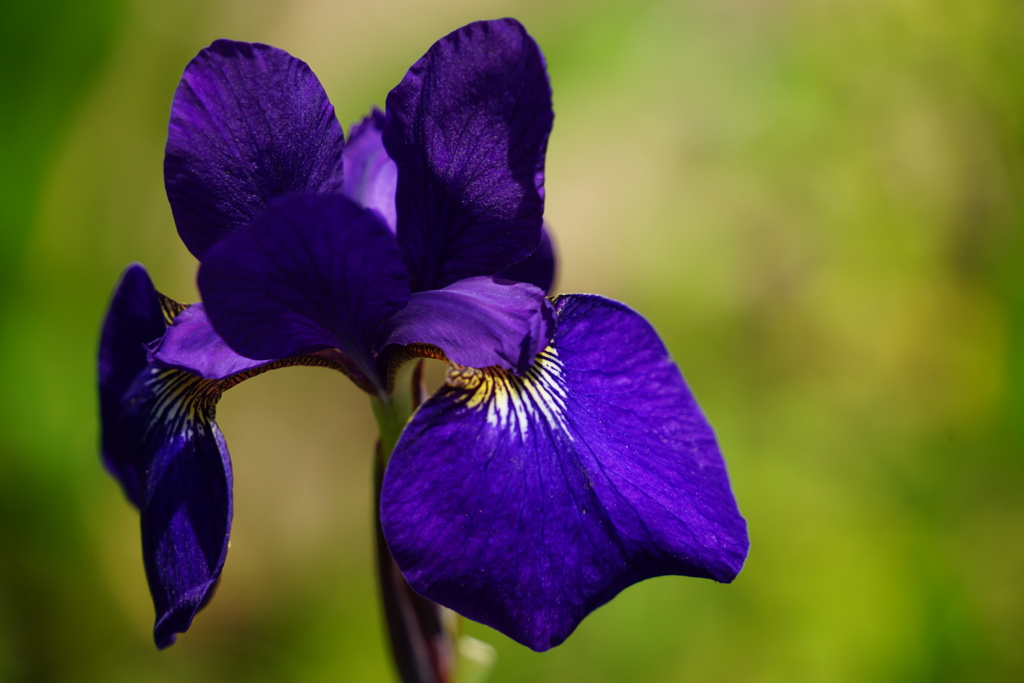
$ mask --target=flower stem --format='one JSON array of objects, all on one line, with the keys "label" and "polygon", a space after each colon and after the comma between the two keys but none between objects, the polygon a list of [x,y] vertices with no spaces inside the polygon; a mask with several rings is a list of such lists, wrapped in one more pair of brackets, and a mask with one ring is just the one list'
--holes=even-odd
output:
[{"label": "flower stem", "polygon": [[376,451],[374,473],[377,567],[383,605],[394,662],[402,683],[450,683],[454,682],[455,650],[453,633],[454,613],[420,596],[408,585],[391,555],[384,538],[379,515],[381,486],[387,461],[408,418],[425,397],[422,382],[422,362],[417,362],[410,378],[399,376],[394,394],[389,400],[374,399],[374,410],[381,431]]}]

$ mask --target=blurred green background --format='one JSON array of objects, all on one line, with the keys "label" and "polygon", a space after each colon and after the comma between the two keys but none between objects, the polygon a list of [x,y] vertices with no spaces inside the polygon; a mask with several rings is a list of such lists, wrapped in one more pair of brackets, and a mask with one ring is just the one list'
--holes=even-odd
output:
[{"label": "blurred green background", "polygon": [[142,261],[164,293],[194,301],[194,261],[177,239],[161,182],[168,107],[181,71],[197,51],[219,36],[272,43],[307,61],[323,82],[345,127],[376,105],[435,39],[471,20],[509,15],[521,18],[548,56],[557,116],[548,156],[548,214],[561,254],[560,292],[598,292],[630,303],[658,327],[719,433],[753,545],[745,570],[731,587],[670,576],[635,586],[592,615],[564,645],[540,656],[478,625],[466,628],[499,648],[496,681],[1016,681],[1024,670],[1024,278],[1024,5],[1014,0],[936,3],[924,0],[653,0],[404,2],[53,0],[5,6],[0,32],[4,61],[0,91],[0,681],[388,681],[390,675],[372,572],[370,462],[374,424],[365,397],[337,375],[308,368],[272,373],[233,390],[220,405],[220,422],[235,456],[236,500],[232,546],[217,597],[171,650],[155,652],[135,514],[98,462],[94,359],[100,322],[111,289],[125,264]]}]

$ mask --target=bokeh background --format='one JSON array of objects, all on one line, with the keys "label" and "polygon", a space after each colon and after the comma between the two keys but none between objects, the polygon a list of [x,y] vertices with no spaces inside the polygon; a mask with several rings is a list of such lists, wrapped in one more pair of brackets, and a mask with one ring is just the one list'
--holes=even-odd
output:
[{"label": "bokeh background", "polygon": [[557,118],[548,156],[548,217],[561,253],[560,291],[597,292],[631,303],[658,327],[718,431],[753,545],[745,570],[732,586],[671,577],[636,585],[593,614],[565,644],[546,654],[534,653],[481,626],[466,627],[499,650],[495,681],[1010,681],[1024,672],[1024,213],[1024,6],[1016,0],[645,0],[417,2],[52,0],[5,4],[0,30],[0,457],[0,681],[390,681],[372,570],[370,463],[374,424],[365,398],[338,375],[308,368],[271,373],[229,392],[218,411],[236,463],[234,540],[218,594],[174,648],[155,652],[135,514],[99,463],[94,359],[100,322],[117,275],[128,262],[143,261],[162,290],[181,301],[195,300],[195,262],[177,239],[162,186],[162,156],[169,105],[181,71],[196,51],[218,37],[269,42],[306,60],[322,80],[346,128],[377,104],[435,39],[472,20],[513,14],[524,22],[548,55]]}]

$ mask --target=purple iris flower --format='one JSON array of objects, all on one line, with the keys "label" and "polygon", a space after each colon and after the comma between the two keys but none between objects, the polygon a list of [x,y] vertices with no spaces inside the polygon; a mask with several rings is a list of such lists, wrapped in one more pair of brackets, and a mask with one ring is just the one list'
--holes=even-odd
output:
[{"label": "purple iris flower", "polygon": [[[232,510],[230,459],[214,416],[221,393],[250,376],[288,365],[319,365],[341,371],[399,421],[380,491],[380,521],[388,549],[415,592],[541,651],[561,643],[586,615],[633,583],[658,575],[678,574],[731,582],[744,562],[749,543],[712,430],[652,326],[625,305],[593,295],[546,296],[554,278],[554,254],[542,220],[544,156],[553,118],[545,61],[535,43],[518,22],[508,19],[471,24],[438,41],[410,70],[378,110],[353,129],[347,143],[321,84],[304,63],[269,45],[216,41],[188,64],[173,102],[165,163],[166,189],[181,239],[200,262],[198,281],[203,303],[184,306],[158,294],[142,266],[129,267],[115,292],[102,333],[99,367],[104,462],[141,513],[144,562],[157,613],[154,634],[158,647],[169,646],[211,596],[224,564]],[[449,362],[446,383],[409,416],[394,411],[395,373],[400,364],[422,356]]]}]

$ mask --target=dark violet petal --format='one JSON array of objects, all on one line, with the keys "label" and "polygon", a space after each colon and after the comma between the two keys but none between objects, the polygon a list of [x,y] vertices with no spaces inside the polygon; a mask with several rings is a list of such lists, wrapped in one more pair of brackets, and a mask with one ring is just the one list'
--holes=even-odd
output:
[{"label": "dark violet petal", "polygon": [[497,275],[501,278],[533,284],[547,293],[551,292],[554,284],[556,272],[556,260],[555,253],[549,230],[545,224],[542,228],[541,239],[537,248],[529,257],[505,269]]},{"label": "dark violet petal", "polygon": [[157,339],[182,307],[157,293],[142,265],[129,266],[112,298],[101,338],[99,369],[103,457],[106,465],[141,512],[144,563],[157,614],[154,636],[159,648],[172,644],[175,633],[186,631],[196,611],[210,598],[224,562],[231,516],[231,476],[227,448],[213,419],[214,406],[221,393],[221,384],[181,371],[154,367],[147,362],[147,344]]},{"label": "dark violet petal", "polygon": [[[352,367],[351,360],[336,351],[269,361],[253,361],[233,354],[212,331],[200,303],[187,308],[157,293],[142,265],[129,266],[113,296],[103,328],[99,356],[99,372],[103,460],[141,514],[144,564],[157,615],[153,636],[161,649],[174,642],[175,634],[187,630],[196,612],[207,603],[216,585],[225,559],[231,516],[231,470],[227,446],[213,418],[217,401],[225,390],[250,377],[274,368],[292,365],[324,366],[343,371],[369,392],[375,387]],[[206,373],[205,378],[186,370]]]},{"label": "dark violet petal", "polygon": [[543,170],[547,141],[553,119],[550,88],[541,51],[522,26],[513,19],[472,23],[439,40],[408,72],[402,82],[388,95],[383,142],[398,171],[396,199],[399,241],[414,290],[438,289],[465,277],[491,275],[531,254],[539,243],[543,209]]},{"label": "dark violet petal", "polygon": [[209,600],[219,579],[227,553],[232,509],[232,480],[227,448],[217,426],[210,422],[211,436],[182,442],[160,452],[160,456],[153,464],[154,472],[160,472],[160,478],[150,477],[151,494],[141,514],[144,563],[158,617],[154,627],[154,638],[158,648],[165,648],[175,642],[175,634],[185,632],[190,626],[195,615]]},{"label": "dark violet petal", "polygon": [[361,388],[371,393],[375,391],[374,383],[366,377],[351,359],[337,349],[327,349],[313,354],[275,359],[254,360],[240,355],[231,350],[213,328],[201,302],[190,306],[177,315],[162,337],[147,346],[150,363],[156,368],[182,370],[206,379],[225,380],[224,385],[230,386],[272,369],[301,365],[327,367],[343,372]]},{"label": "dark violet petal", "polygon": [[307,65],[282,50],[265,45],[219,40],[199,53],[186,67],[172,104],[165,160],[165,185],[179,233],[189,250],[201,261],[211,245],[258,215],[271,199],[299,189],[323,193],[341,192],[343,180],[342,158],[343,132],[323,88]]},{"label": "dark violet petal", "polygon": [[748,546],[745,522],[739,514],[714,434],[656,333],[644,319],[625,306],[594,296],[570,295],[555,301],[558,328],[551,345],[522,379],[503,371],[451,370],[447,385],[419,408],[403,432],[384,475],[381,508],[383,530],[393,556],[412,587],[421,595],[495,628],[535,650],[545,650],[562,642],[586,615],[631,584],[658,575],[677,574],[731,581],[742,567]]},{"label": "dark violet petal", "polygon": [[255,360],[239,355],[230,349],[214,330],[205,313],[203,304],[197,303],[189,307],[177,316],[161,338],[151,346],[150,361],[162,368],[171,368],[185,370],[206,379],[224,379],[232,375],[250,370],[271,362],[276,359]]},{"label": "dark violet petal", "polygon": [[380,324],[407,303],[409,290],[395,239],[376,212],[362,208],[344,196],[293,195],[275,202],[248,227],[219,241],[206,255],[197,277],[206,312],[217,332],[235,352],[250,358],[283,358],[331,348],[341,349],[368,377],[374,377],[374,343]]},{"label": "dark violet petal", "polygon": [[144,267],[134,263],[125,270],[113,295],[103,326],[99,350],[98,377],[100,399],[102,455],[106,467],[122,486],[128,498],[137,506],[141,504],[142,490],[141,471],[130,438],[126,435],[121,415],[124,397],[136,378],[148,365],[145,345],[159,338],[164,332],[166,321],[161,295],[157,293]]},{"label": "dark violet petal", "polygon": [[362,206],[377,210],[393,233],[396,229],[395,193],[397,178],[397,168],[385,151],[381,138],[385,118],[383,112],[375,108],[369,116],[353,128],[343,154],[344,164],[344,193]]},{"label": "dark violet petal", "polygon": [[386,323],[387,343],[397,345],[428,344],[440,347],[451,362],[475,368],[497,366],[521,373],[529,369],[535,356],[546,346],[554,331],[554,318],[551,306],[543,292],[530,284],[477,277],[459,281],[441,290],[429,290],[413,294],[407,306]]},{"label": "dark violet petal", "polygon": [[176,370],[152,368],[139,374],[124,403],[123,434],[133,436],[136,456],[143,472],[143,493],[140,506],[144,565],[157,616],[153,634],[158,647],[165,648],[174,642],[176,633],[186,632],[196,612],[208,601],[220,575],[226,555],[232,511],[231,469],[227,447],[212,415],[221,393],[219,383]]}]

